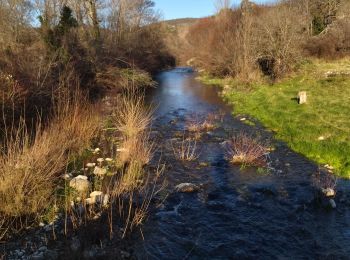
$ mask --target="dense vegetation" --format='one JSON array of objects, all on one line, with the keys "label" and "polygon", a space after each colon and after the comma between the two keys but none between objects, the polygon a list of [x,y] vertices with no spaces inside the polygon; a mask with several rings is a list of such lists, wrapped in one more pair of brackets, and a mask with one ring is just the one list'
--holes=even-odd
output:
[{"label": "dense vegetation", "polygon": [[[349,158],[349,127],[347,119],[350,107],[347,101],[349,97],[350,73],[348,59],[350,52],[350,14],[349,1],[334,0],[286,0],[267,6],[256,5],[248,1],[242,1],[241,6],[234,10],[225,5],[216,16],[203,19],[190,28],[188,50],[194,54],[192,61],[206,76],[202,78],[205,82],[222,85],[224,89],[223,93],[229,102],[233,103],[236,113],[249,114],[258,119],[267,127],[274,130],[279,138],[285,141],[295,150],[304,154],[316,162],[326,165],[331,169],[344,176],[350,177]],[[296,98],[299,91],[308,91],[308,104],[298,105]]]},{"label": "dense vegetation", "polygon": [[337,58],[350,54],[350,43],[349,32],[350,28],[349,7],[349,1],[331,0],[327,1],[313,0],[291,0],[281,1],[273,5],[265,6],[257,5],[250,1],[244,0],[238,9],[232,9],[226,6],[222,7],[216,16],[203,19],[190,28],[188,35],[188,49],[190,53],[194,53],[194,64],[215,76],[231,76],[247,81],[260,78],[264,75],[276,80],[291,72],[303,58],[310,56],[326,58]]},{"label": "dense vegetation", "polygon": [[[97,212],[113,208],[115,201],[128,198],[130,202],[123,205],[130,210],[126,222],[125,232],[142,221],[146,203],[132,208],[134,192],[147,201],[150,195],[147,181],[143,181],[147,173],[144,167],[152,156],[152,146],[149,142],[147,132],[151,117],[150,111],[143,106],[142,92],[139,88],[154,85],[151,74],[174,64],[174,59],[169,53],[163,41],[163,33],[154,9],[154,3],[148,0],[90,1],[58,1],[54,0],[36,1],[22,1],[0,0],[0,105],[2,109],[0,148],[0,241],[7,239],[17,233],[41,222],[49,223],[56,220],[64,211],[69,234],[70,227],[76,229],[94,217]],[[100,184],[117,172],[119,177],[105,187]],[[114,94],[116,100],[108,98],[102,99],[107,91]],[[148,196],[141,196],[144,191]],[[124,211],[119,207],[118,212]]]},{"label": "dense vegetation", "polygon": [[0,4],[0,76],[2,103],[5,108],[14,109],[17,116],[25,108],[27,115],[32,115],[44,108],[50,107],[49,103],[63,93],[74,92],[78,89],[90,98],[94,98],[107,88],[114,87],[122,74],[120,69],[129,68],[146,71],[152,73],[174,63],[163,42],[162,32],[160,26],[154,23],[157,19],[156,13],[153,9],[154,5],[152,1],[50,1],[20,1],[2,0]]}]

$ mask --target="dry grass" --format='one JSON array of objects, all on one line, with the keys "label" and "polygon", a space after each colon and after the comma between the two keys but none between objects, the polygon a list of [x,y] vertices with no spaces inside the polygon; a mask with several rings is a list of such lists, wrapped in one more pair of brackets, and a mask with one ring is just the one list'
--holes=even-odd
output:
[{"label": "dry grass", "polygon": [[152,111],[150,108],[146,108],[144,104],[144,100],[143,96],[139,97],[133,94],[131,94],[121,98],[120,102],[120,106],[117,108],[115,120],[117,129],[120,133],[120,134],[126,138],[132,138],[144,132],[150,125],[152,117]]},{"label": "dry grass", "polygon": [[184,161],[192,161],[196,160],[199,156],[198,152],[197,151],[197,144],[196,140],[186,139],[184,134],[182,141],[180,142],[172,142],[171,145],[174,154],[177,159]]},{"label": "dry grass", "polygon": [[262,167],[266,167],[268,163],[268,156],[267,158],[268,151],[267,147],[263,144],[257,139],[250,136],[244,133],[241,133],[235,136],[234,136],[228,141],[226,149],[227,149],[227,157],[230,162],[234,164],[240,164],[244,165]]},{"label": "dry grass", "polygon": [[187,120],[186,125],[188,131],[193,133],[206,132],[214,130],[216,127],[216,121],[220,119],[220,115],[218,114],[210,113],[205,118],[199,115],[193,115]]},{"label": "dry grass", "polygon": [[33,223],[40,218],[45,210],[52,205],[52,203],[55,198],[54,193],[56,184],[59,176],[65,169],[69,155],[78,151],[84,147],[91,139],[96,132],[98,124],[90,112],[76,104],[74,105],[68,104],[65,108],[60,111],[47,127],[39,122],[33,132],[28,130],[23,119],[16,129],[12,127],[7,127],[0,157],[0,217],[6,220],[7,230],[5,229],[5,225],[0,226],[0,235],[5,236],[6,231],[14,231],[19,230]]},{"label": "dry grass", "polygon": [[154,151],[154,145],[149,139],[149,135],[145,133],[142,133],[135,137],[127,138],[121,143],[121,149],[117,156],[117,161],[123,165],[124,164],[131,161],[137,161],[141,163],[141,165],[144,165],[149,163],[152,158]]},{"label": "dry grass", "polygon": [[[147,172],[139,165],[133,165],[115,184],[112,191],[112,201],[111,206],[116,205],[118,208],[118,216],[123,219],[125,224],[123,238],[129,230],[131,232],[136,227],[141,225],[147,216],[148,209],[152,199],[157,193],[164,188],[164,184],[160,183],[160,178],[164,172],[165,166],[158,166],[154,173]],[[113,229],[112,225],[109,226]],[[108,218],[112,220],[112,217]]]}]

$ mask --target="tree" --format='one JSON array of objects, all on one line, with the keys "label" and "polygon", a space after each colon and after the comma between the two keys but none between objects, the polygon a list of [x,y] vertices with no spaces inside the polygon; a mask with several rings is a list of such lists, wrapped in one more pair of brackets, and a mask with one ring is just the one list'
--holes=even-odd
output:
[{"label": "tree", "polygon": [[92,22],[94,39],[97,43],[100,39],[100,33],[99,22],[97,12],[97,0],[87,0],[89,13],[89,16]]},{"label": "tree", "polygon": [[72,10],[67,6],[63,6],[60,17],[59,23],[51,29],[48,24],[48,23],[43,16],[39,16],[39,20],[41,24],[42,28],[42,35],[44,40],[48,46],[49,50],[51,50],[55,51],[60,48],[62,47],[62,42],[65,36],[69,33],[70,29],[78,26],[77,20],[73,17]]},{"label": "tree", "polygon": [[223,10],[230,9],[232,5],[231,0],[216,0],[214,4],[216,9],[218,13]]}]

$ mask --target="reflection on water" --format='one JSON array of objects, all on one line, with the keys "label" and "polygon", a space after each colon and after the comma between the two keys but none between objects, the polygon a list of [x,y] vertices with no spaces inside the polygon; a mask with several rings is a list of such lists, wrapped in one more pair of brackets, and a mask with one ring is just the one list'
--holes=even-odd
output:
[{"label": "reflection on water", "polygon": [[216,87],[210,86],[205,86],[195,79],[196,74],[189,68],[176,68],[176,69],[164,72],[160,74],[156,77],[156,81],[160,84],[157,88],[151,90],[148,96],[149,100],[150,101],[157,106],[157,110],[156,114],[160,116],[172,111],[179,109],[184,109],[198,113],[200,112],[204,112],[208,109],[208,105],[214,105],[229,112],[229,108],[218,95]]}]

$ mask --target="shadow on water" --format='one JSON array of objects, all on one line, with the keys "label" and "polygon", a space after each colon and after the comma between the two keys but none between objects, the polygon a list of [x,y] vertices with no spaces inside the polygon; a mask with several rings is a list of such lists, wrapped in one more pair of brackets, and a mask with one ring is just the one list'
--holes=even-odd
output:
[{"label": "shadow on water", "polygon": [[[260,173],[255,169],[249,168],[243,169],[229,164],[225,159],[224,150],[221,144],[232,132],[245,131],[258,132],[265,138],[271,138],[271,134],[260,128],[246,125],[230,116],[230,108],[222,102],[215,88],[204,86],[194,79],[196,74],[186,67],[160,73],[157,79],[160,85],[149,94],[148,100],[157,106],[154,130],[159,146],[156,159],[161,158],[167,164],[165,175],[168,185],[164,192],[156,198],[159,207],[154,208],[142,229],[144,239],[137,242],[136,253],[140,259],[287,259],[313,259],[317,258],[350,259],[350,210],[349,182],[345,180],[339,181],[336,201],[337,209],[327,209],[315,202],[315,195],[311,175],[317,171],[318,167],[301,156],[289,150],[287,146],[271,139],[276,148],[271,154],[271,165],[275,170],[270,173]],[[226,113],[222,123],[217,129],[204,135],[198,145],[200,153],[198,160],[184,163],[176,160],[168,144],[178,132],[183,131],[187,116],[195,112],[205,114],[222,110]],[[174,186],[187,182],[194,183],[202,188],[196,193],[179,193],[174,191]]]}]

